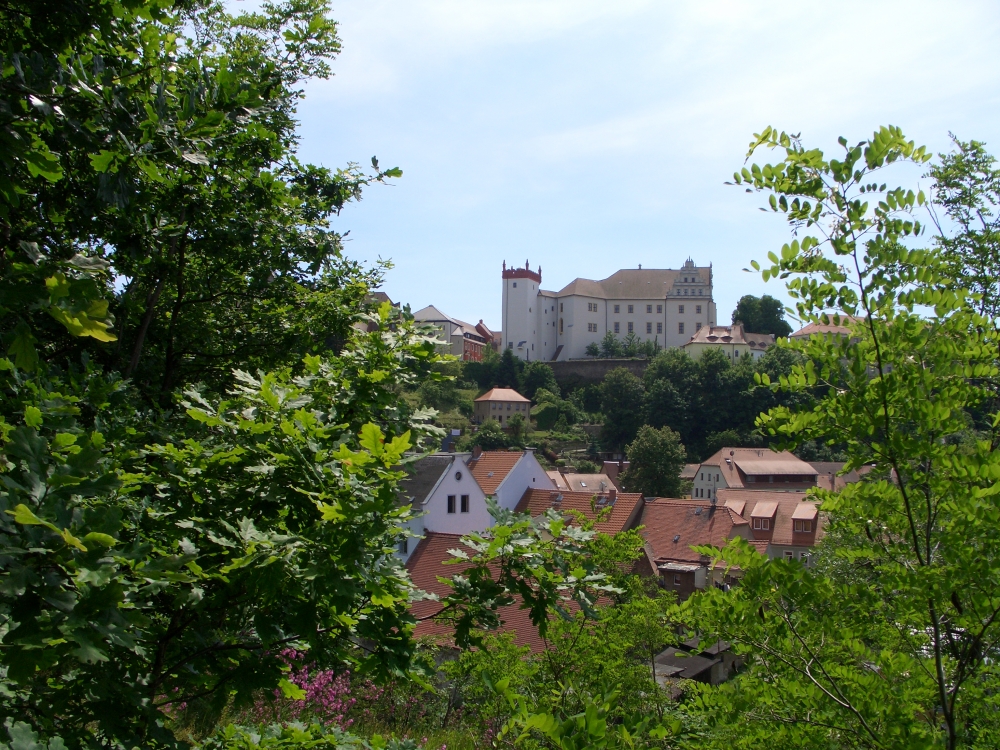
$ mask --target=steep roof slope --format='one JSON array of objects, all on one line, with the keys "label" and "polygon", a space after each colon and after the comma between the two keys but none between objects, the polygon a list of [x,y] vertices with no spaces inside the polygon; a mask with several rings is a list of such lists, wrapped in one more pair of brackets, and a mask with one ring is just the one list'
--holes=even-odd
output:
[{"label": "steep roof slope", "polygon": [[560,512],[572,510],[579,511],[587,518],[594,519],[599,512],[606,508],[612,508],[609,517],[597,524],[596,529],[602,533],[615,534],[627,529],[636,518],[643,499],[641,493],[622,493],[615,491],[613,499],[610,492],[598,495],[593,492],[580,492],[534,489],[528,488],[518,504],[516,510],[534,517],[541,515],[550,508]]},{"label": "steep roof slope", "polygon": [[506,451],[484,451],[476,458],[470,459],[467,465],[470,473],[486,495],[492,495],[518,462],[524,456],[524,452]]},{"label": "steep roof slope", "polygon": [[[444,564],[453,557],[448,550],[463,548],[460,535],[428,532],[418,545],[406,564],[412,580],[418,588],[443,598],[451,593],[451,586],[439,581],[438,577],[449,578],[462,573],[469,565],[461,563],[452,565]],[[415,637],[428,637],[450,645],[453,640],[453,629],[448,621],[431,619],[444,608],[440,601],[422,600],[411,603],[410,612],[418,621],[415,631]],[[544,642],[531,622],[528,611],[520,608],[517,603],[499,609],[503,632],[512,632],[517,645],[528,646],[535,653],[544,650]],[[467,547],[466,552],[473,553]]]},{"label": "steep roof slope", "polygon": [[653,559],[658,562],[667,560],[687,562],[699,562],[703,557],[690,547],[708,545],[720,547],[736,535],[749,537],[749,524],[744,518],[725,506],[685,500],[658,499],[645,504],[641,518],[642,534],[650,546]]},{"label": "steep roof slope", "polygon": [[787,476],[814,476],[818,473],[812,466],[787,451],[776,452],[766,448],[742,448],[724,447],[704,461],[701,465],[719,467],[725,475],[727,484],[731,487],[740,488],[744,486],[740,472],[747,476],[782,475]]},{"label": "steep roof slope", "polygon": [[399,484],[398,496],[405,502],[418,503],[423,502],[454,461],[454,455],[431,454],[420,459],[408,467],[407,475]]},{"label": "steep roof slope", "polygon": [[[711,280],[711,269],[706,267],[692,267],[681,270],[667,269],[622,269],[606,279],[599,281],[577,278],[557,293],[557,296],[577,295],[608,299],[663,299],[671,292],[679,276],[698,274],[706,284]],[[711,299],[707,295],[701,299]]]},{"label": "steep roof slope", "polygon": [[[755,516],[772,518],[773,522],[767,531],[751,530],[754,540],[767,539],[771,544],[789,546],[813,546],[824,536],[824,520],[818,511],[818,503],[814,500],[809,499],[805,492],[777,492],[753,490],[721,489],[717,491],[719,502],[731,508],[739,503],[743,504],[742,518],[749,519]],[[798,511],[798,518],[806,519],[810,518],[814,521],[811,532],[794,532],[794,517]]]},{"label": "steep roof slope", "polygon": [[525,397],[513,389],[496,387],[491,389],[474,400],[477,402],[497,401],[508,402],[515,402],[530,403],[530,399]]}]

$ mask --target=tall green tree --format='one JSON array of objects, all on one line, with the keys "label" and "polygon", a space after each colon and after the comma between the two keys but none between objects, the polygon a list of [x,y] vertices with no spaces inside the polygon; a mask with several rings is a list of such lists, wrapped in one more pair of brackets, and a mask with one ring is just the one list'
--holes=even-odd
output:
[{"label": "tall green tree", "polygon": [[0,10],[4,60],[0,76],[0,353],[0,470],[0,718],[27,722],[27,730],[71,747],[176,746],[173,730],[186,716],[216,717],[225,705],[287,689],[279,651],[293,642],[323,664],[401,671],[410,663],[409,581],[391,556],[408,513],[394,502],[400,455],[436,432],[398,397],[434,364],[433,342],[417,332],[406,314],[365,302],[379,275],[343,259],[328,221],[369,182],[397,175],[399,170],[328,170],[301,164],[295,156],[295,106],[306,78],[326,75],[339,43],[325,3],[297,0],[234,16],[215,3],[94,2],[7,3]]},{"label": "tall green tree", "polygon": [[639,430],[635,439],[626,446],[626,455],[630,464],[622,479],[626,490],[630,492],[640,492],[646,497],[679,497],[681,489],[680,475],[686,460],[686,452],[678,434],[669,428],[655,429],[648,425],[643,425]]},{"label": "tall green tree", "polygon": [[604,417],[604,422],[601,429],[601,441],[605,449],[621,451],[634,437],[643,423],[643,412],[645,392],[642,381],[625,368],[616,368],[609,373],[601,383],[601,411]]},{"label": "tall green tree", "polygon": [[754,333],[771,334],[780,337],[788,336],[792,331],[791,326],[784,319],[785,309],[780,301],[766,294],[759,298],[753,295],[745,295],[738,301],[737,306],[732,315],[732,323],[742,323],[745,331]]},{"label": "tall green tree", "polygon": [[541,361],[536,360],[527,364],[521,374],[521,381],[520,390],[521,394],[530,399],[535,400],[535,394],[539,389],[543,389],[556,396],[560,396],[560,390],[552,367]]},{"label": "tall green tree", "polygon": [[721,689],[713,706],[735,700],[738,726],[724,721],[719,744],[754,747],[779,741],[802,747],[850,746],[872,748],[988,747],[998,737],[996,656],[1000,645],[1000,592],[992,583],[1000,573],[1000,544],[993,529],[1000,514],[1000,456],[994,411],[987,430],[969,433],[969,410],[991,399],[998,367],[996,330],[955,276],[945,251],[920,247],[924,228],[917,213],[929,200],[920,190],[889,186],[882,172],[895,163],[925,164],[930,156],[891,126],[854,145],[842,138],[835,157],[770,128],[754,138],[750,154],[762,147],[780,149],[785,157],[773,164],[744,168],[735,179],[769,195],[770,206],[798,229],[797,238],[770,256],[763,278],[783,278],[803,321],[829,321],[839,315],[852,316],[851,337],[816,337],[786,344],[802,353],[803,361],[772,387],[803,393],[825,384],[829,388],[810,411],[780,406],[759,418],[759,426],[790,448],[812,439],[843,444],[850,468],[875,466],[865,479],[838,492],[814,490],[830,520],[831,544],[817,567],[765,558],[736,542],[721,557],[745,571],[741,585],[727,594],[713,591],[691,603],[699,621],[735,643],[749,663],[737,687]]},{"label": "tall green tree", "polygon": [[510,388],[516,390],[520,388],[521,376],[525,366],[524,361],[514,355],[512,350],[508,348],[504,350],[497,368],[494,385],[499,387]]}]

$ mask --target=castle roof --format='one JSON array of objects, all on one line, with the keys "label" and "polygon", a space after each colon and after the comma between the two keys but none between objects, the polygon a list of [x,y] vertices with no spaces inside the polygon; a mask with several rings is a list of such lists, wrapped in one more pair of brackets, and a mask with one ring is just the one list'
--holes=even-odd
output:
[{"label": "castle roof", "polygon": [[[557,293],[557,296],[573,295],[594,297],[602,299],[662,299],[672,293],[677,283],[699,283],[703,284],[711,282],[711,267],[697,267],[692,265],[680,270],[670,269],[623,269],[601,281],[577,278]],[[684,279],[698,278],[698,282],[685,282]]]},{"label": "castle roof", "polygon": [[765,334],[745,332],[742,323],[735,323],[730,326],[704,326],[698,330],[684,346],[695,344],[723,344],[746,345],[754,349],[763,351],[774,344],[775,338],[773,334]]}]

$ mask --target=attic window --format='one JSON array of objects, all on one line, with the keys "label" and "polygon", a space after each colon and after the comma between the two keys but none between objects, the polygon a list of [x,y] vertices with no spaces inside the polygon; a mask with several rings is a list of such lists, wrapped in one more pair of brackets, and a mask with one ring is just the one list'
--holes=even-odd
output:
[{"label": "attic window", "polygon": [[701,515],[702,511],[702,509],[701,507],[697,507],[695,510],[695,515]]},{"label": "attic window", "polygon": [[587,487],[586,482],[582,482],[581,480],[580,485],[583,487]]},{"label": "attic window", "polygon": [[680,537],[680,535],[678,534],[674,536],[673,541],[675,543],[677,543],[679,541]]},{"label": "attic window", "polygon": [[493,471],[489,471],[487,474],[487,477],[493,477],[494,473]]}]

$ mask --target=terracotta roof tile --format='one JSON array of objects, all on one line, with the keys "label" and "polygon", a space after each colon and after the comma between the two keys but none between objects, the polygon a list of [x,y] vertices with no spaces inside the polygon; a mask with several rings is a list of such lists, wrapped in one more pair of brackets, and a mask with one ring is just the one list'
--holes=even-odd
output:
[{"label": "terracotta roof tile", "polygon": [[703,558],[690,547],[697,545],[724,546],[729,539],[737,535],[749,536],[747,521],[727,507],[720,505],[715,506],[702,501],[658,499],[652,502],[645,503],[641,517],[642,534],[651,548],[653,558],[657,561],[699,562]]},{"label": "terracotta roof tile", "polygon": [[807,338],[813,334],[834,334],[846,336],[851,334],[850,325],[864,321],[864,317],[854,317],[841,313],[839,315],[839,325],[834,322],[838,320],[838,316],[834,314],[828,314],[826,324],[821,320],[808,323],[807,325],[790,335],[791,338]]},{"label": "terracotta roof tile", "polygon": [[[517,505],[517,511],[537,517],[550,508],[560,511],[577,510],[589,518],[596,518],[594,506],[599,512],[609,504],[609,492],[597,496],[598,500],[594,504],[595,493],[534,489],[528,488]],[[643,500],[641,493],[622,493],[616,491],[616,495],[610,516],[595,527],[598,531],[609,534],[618,533],[630,527],[640,511]]]},{"label": "terracotta roof tile", "polygon": [[[418,545],[406,564],[412,580],[418,588],[443,598],[451,593],[451,586],[439,581],[438,577],[449,578],[463,572],[468,566],[462,563],[446,566],[445,561],[452,559],[449,550],[462,548],[461,535],[428,532]],[[500,609],[499,613],[503,624],[500,632],[512,632],[517,645],[528,646],[534,652],[542,651],[546,646],[531,621],[527,610],[514,604]],[[422,600],[413,603],[410,608],[412,615],[419,620],[414,632],[416,637],[428,637],[447,645],[453,644],[453,629],[448,621],[429,619],[442,610],[440,601]]]},{"label": "terracotta roof tile", "polygon": [[492,495],[524,454],[520,452],[510,451],[484,451],[478,458],[470,459],[467,465],[471,474],[486,495]]},{"label": "terracotta roof tile", "polygon": [[493,388],[474,400],[477,402],[486,402],[493,401],[530,403],[530,399],[523,396],[514,389],[506,388]]},{"label": "terracotta roof tile", "polygon": [[766,531],[751,529],[752,538],[759,540],[765,540],[772,544],[792,546],[813,546],[823,537],[825,518],[821,513],[812,526],[812,532],[794,532],[793,515],[807,512],[815,515],[816,502],[804,492],[773,492],[753,490],[719,489],[718,496],[720,503],[728,504],[741,501],[745,503],[743,518],[750,518],[754,516],[774,514],[770,529]]},{"label": "terracotta roof tile", "polygon": [[775,335],[745,332],[742,323],[735,323],[730,326],[704,326],[698,330],[684,346],[695,344],[714,344],[719,343],[739,345],[746,345],[758,350],[765,350],[775,343]]},{"label": "terracotta roof tile", "polygon": [[742,448],[724,447],[702,462],[702,466],[718,467],[723,474],[730,488],[741,488],[745,486],[743,477],[772,475],[794,477],[808,477],[804,484],[813,485],[817,470],[788,451],[776,452],[766,448]]}]

